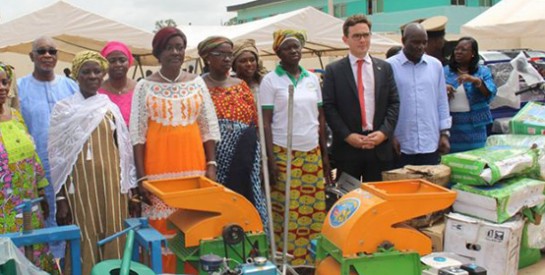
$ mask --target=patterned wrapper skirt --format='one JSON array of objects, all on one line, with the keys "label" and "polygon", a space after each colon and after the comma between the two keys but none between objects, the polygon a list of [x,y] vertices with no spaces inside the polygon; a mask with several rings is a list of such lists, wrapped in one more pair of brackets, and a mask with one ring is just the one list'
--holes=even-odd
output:
[{"label": "patterned wrapper skirt", "polygon": [[[316,237],[321,231],[322,225],[325,219],[326,212],[324,179],[320,147],[317,147],[309,152],[292,151],[290,196],[289,207],[288,240],[288,253],[294,255],[291,265],[305,265],[313,263],[309,250],[310,240]],[[283,248],[283,236],[285,197],[285,191],[287,175],[287,149],[276,145],[274,145],[273,149],[275,160],[278,170],[278,176],[276,180],[276,184],[271,187],[271,194],[275,241],[280,252]]]}]

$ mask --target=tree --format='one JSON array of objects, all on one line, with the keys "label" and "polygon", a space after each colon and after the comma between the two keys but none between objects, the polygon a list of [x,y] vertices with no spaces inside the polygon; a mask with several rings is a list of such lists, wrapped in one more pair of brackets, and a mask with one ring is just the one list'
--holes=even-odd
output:
[{"label": "tree", "polygon": [[154,34],[162,28],[167,27],[175,27],[177,26],[176,22],[172,19],[167,19],[165,20],[159,20],[155,22],[155,27]]}]

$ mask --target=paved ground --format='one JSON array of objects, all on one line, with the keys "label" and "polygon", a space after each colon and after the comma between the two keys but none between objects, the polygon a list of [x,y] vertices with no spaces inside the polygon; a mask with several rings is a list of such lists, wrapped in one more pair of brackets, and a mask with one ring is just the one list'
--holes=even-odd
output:
[{"label": "paved ground", "polygon": [[542,260],[538,263],[520,270],[519,271],[518,275],[545,275],[545,256],[543,253],[542,256]]}]

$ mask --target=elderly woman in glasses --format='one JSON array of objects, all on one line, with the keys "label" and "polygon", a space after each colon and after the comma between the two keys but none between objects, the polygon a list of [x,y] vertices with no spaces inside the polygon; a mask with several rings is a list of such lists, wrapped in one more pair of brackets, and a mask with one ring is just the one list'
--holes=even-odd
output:
[{"label": "elderly woman in glasses", "polygon": [[[154,56],[158,59],[161,66],[159,70],[137,84],[132,105],[130,124],[131,137],[135,153],[135,159],[139,184],[145,179],[162,179],[189,176],[203,175],[213,180],[216,179],[216,165],[215,143],[221,139],[215,109],[206,85],[202,78],[197,75],[186,72],[181,69],[184,60],[187,43],[187,39],[184,33],[175,27],[165,27],[156,33],[152,42]],[[148,217],[152,226],[165,235],[173,237],[176,230],[167,229],[167,217],[176,210],[169,207],[158,198],[141,188],[143,202],[143,216]],[[176,273],[176,256],[166,247],[163,253],[163,272],[168,273]]]},{"label": "elderly woman in glasses", "polygon": [[[330,176],[325,134],[325,120],[322,108],[322,96],[319,80],[317,76],[309,72],[299,65],[306,36],[303,32],[291,30],[278,30],[273,35],[274,40],[273,49],[280,59],[280,63],[274,71],[268,73],[263,79],[260,86],[260,99],[262,107],[269,168],[271,172],[271,182],[277,182],[273,185],[271,194],[276,242],[280,248],[284,223],[284,209],[286,205],[290,207],[289,224],[297,226],[297,230],[289,233],[288,251],[294,255],[292,265],[300,265],[311,263],[311,258],[307,248],[311,239],[316,237],[325,218],[325,178],[329,181],[329,177],[324,177],[324,173]],[[293,86],[294,92],[293,117],[293,133],[291,173],[291,200],[286,203],[284,197],[287,176],[286,172],[287,158],[288,92],[289,86]]]},{"label": "elderly woman in glasses", "polygon": [[218,169],[217,174],[217,181],[234,191],[245,196],[257,209],[265,226],[267,219],[267,211],[260,180],[260,153],[256,128],[257,118],[257,112],[253,95],[246,82],[238,78],[229,76],[229,72],[231,68],[233,59],[233,42],[227,38],[219,36],[212,36],[199,43],[198,48],[199,54],[209,68],[209,72],[203,75],[204,79],[212,98],[220,126],[221,140],[217,145],[216,149]]},{"label": "elderly woman in glasses", "polygon": [[[13,71],[10,66],[0,63],[0,187],[0,234],[19,232],[23,231],[23,216],[13,208],[26,200],[46,196],[43,188],[49,184],[45,177],[45,173],[36,152],[34,143],[19,112],[14,109],[3,106],[9,98],[9,91],[13,81]],[[44,270],[54,274],[59,274],[57,270],[47,244],[33,245],[34,258],[30,259],[34,264]],[[31,223],[33,229],[38,229],[44,227],[44,219],[49,215],[48,206],[44,198],[43,202],[33,207]]]},{"label": "elderly woman in glasses", "polygon": [[74,57],[72,71],[78,83],[80,91],[74,95],[57,103],[52,112],[50,133],[48,146],[52,180],[56,192],[57,210],[56,218],[59,225],[75,224],[80,227],[82,238],[82,274],[90,274],[93,265],[104,259],[117,259],[123,257],[124,240],[118,238],[107,244],[99,251],[97,241],[122,230],[124,221],[128,216],[128,191],[136,186],[136,181],[132,147],[129,138],[129,133],[119,108],[104,95],[97,93],[109,64],[99,53],[91,51],[82,51]]}]

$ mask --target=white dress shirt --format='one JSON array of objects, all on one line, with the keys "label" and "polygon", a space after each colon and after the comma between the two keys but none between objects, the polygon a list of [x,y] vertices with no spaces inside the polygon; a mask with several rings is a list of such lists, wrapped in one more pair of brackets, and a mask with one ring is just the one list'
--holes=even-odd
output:
[{"label": "white dress shirt", "polygon": [[[364,61],[362,68],[362,75],[364,91],[365,108],[366,118],[366,123],[367,127],[362,130],[373,130],[373,123],[375,108],[375,91],[374,74],[372,60],[368,53],[363,59]],[[349,59],[354,77],[355,82],[357,88],[357,70],[358,66],[357,64],[358,58],[353,55],[349,52]]]}]

